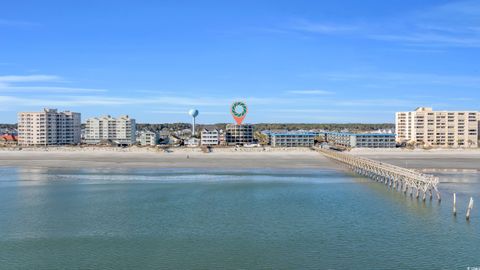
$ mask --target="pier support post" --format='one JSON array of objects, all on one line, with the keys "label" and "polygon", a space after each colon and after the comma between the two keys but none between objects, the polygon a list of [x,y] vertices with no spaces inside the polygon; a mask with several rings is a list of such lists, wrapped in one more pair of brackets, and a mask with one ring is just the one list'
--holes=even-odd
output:
[{"label": "pier support post", "polygon": [[467,210],[466,216],[466,220],[469,220],[470,218],[471,208],[472,210],[474,202],[472,197],[470,197],[470,199]]},{"label": "pier support post", "polygon": [[343,163],[350,167],[354,172],[372,179],[377,182],[385,184],[390,189],[399,191],[403,191],[406,196],[409,191],[411,199],[415,188],[416,190],[416,198],[419,199],[420,191],[423,192],[423,201],[426,201],[426,193],[428,190],[431,201],[433,198],[433,191],[437,192],[438,201],[440,202],[440,194],[438,191],[437,186],[439,182],[438,177],[422,173],[415,170],[411,170],[388,164],[340,152],[323,149],[318,149],[317,151],[322,153],[328,157]]},{"label": "pier support post", "polygon": [[456,206],[456,193],[453,193],[453,214],[455,217],[457,213]]}]

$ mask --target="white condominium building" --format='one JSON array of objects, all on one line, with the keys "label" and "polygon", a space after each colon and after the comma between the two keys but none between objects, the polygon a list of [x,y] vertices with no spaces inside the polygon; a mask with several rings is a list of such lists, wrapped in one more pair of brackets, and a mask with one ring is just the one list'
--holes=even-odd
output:
[{"label": "white condominium building", "polygon": [[87,119],[86,123],[85,138],[85,143],[90,144],[97,144],[103,141],[109,140],[118,144],[124,145],[128,145],[135,144],[136,140],[136,124],[135,119],[130,118],[128,115],[122,116],[118,118],[114,118],[109,115],[105,116]]},{"label": "white condominium building", "polygon": [[45,109],[40,112],[22,112],[18,113],[18,144],[26,146],[31,145],[33,146],[38,145],[63,145],[76,144],[80,143],[81,133],[81,114],[69,111],[59,112],[55,109]]},{"label": "white condominium building", "polygon": [[221,133],[218,129],[209,130],[207,129],[203,129],[201,132],[201,145],[220,145]]},{"label": "white condominium building", "polygon": [[318,135],[324,140],[323,141],[331,145],[349,148],[396,148],[395,134],[383,133],[359,133],[337,132],[323,132]]},{"label": "white condominium building", "polygon": [[397,142],[417,143],[437,147],[478,147],[479,133],[480,113],[476,111],[433,111],[432,108],[421,107],[412,112],[396,112],[396,124]]},{"label": "white condominium building", "polygon": [[158,144],[159,138],[158,134],[156,132],[148,131],[141,131],[139,135],[139,141],[142,146],[154,146]]}]

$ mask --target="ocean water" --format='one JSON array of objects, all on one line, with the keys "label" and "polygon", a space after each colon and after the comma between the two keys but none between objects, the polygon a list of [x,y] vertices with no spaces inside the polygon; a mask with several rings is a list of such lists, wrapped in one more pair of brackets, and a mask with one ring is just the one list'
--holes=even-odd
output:
[{"label": "ocean water", "polygon": [[[477,171],[461,172],[432,172],[441,175],[443,202],[429,201],[425,203],[388,189],[383,185],[348,173],[329,170],[243,170],[234,171],[190,170],[48,169],[0,168],[0,269],[448,269],[466,269],[470,267],[480,267],[480,214],[478,202],[469,223],[464,218],[468,196],[474,196],[480,204],[480,178]],[[451,215],[451,192],[458,192],[458,217]]]}]

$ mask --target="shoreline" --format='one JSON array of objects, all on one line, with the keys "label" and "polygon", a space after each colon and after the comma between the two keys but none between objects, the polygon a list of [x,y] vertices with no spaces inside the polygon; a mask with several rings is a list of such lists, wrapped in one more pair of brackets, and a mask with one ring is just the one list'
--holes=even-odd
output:
[{"label": "shoreline", "polygon": [[30,149],[18,151],[0,151],[0,167],[39,167],[62,168],[179,168],[234,169],[342,169],[340,165],[309,149],[274,150],[256,151],[221,151],[214,151],[210,153],[204,153],[199,149],[172,149],[172,152],[132,150],[124,149],[110,151],[104,149],[100,150],[71,151],[63,149],[34,150]]},{"label": "shoreline", "polygon": [[[0,167],[37,167],[66,168],[175,168],[240,169],[323,169],[346,170],[343,166],[308,148],[274,148],[270,147],[248,148],[213,148],[213,152],[205,153],[199,148],[170,148],[167,153],[164,149],[145,147],[113,148],[106,147],[51,147],[47,148],[28,148],[18,149],[0,148]],[[358,149],[350,150],[350,154],[381,161],[408,168],[426,170],[469,170],[480,171],[480,149],[443,149],[421,150],[393,149]]]}]

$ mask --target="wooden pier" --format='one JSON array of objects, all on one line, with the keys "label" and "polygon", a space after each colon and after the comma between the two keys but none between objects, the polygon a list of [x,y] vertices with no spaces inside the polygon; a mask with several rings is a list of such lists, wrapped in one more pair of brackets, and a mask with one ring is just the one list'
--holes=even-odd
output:
[{"label": "wooden pier", "polygon": [[342,152],[319,148],[317,151],[332,159],[340,162],[346,165],[358,174],[368,177],[378,182],[380,182],[395,190],[402,191],[406,194],[410,191],[410,196],[413,196],[414,192],[417,199],[422,195],[422,200],[426,201],[427,193],[431,200],[434,192],[435,192],[439,203],[441,200],[440,194],[437,187],[439,182],[438,177],[431,175],[393,165],[357,156]]}]

